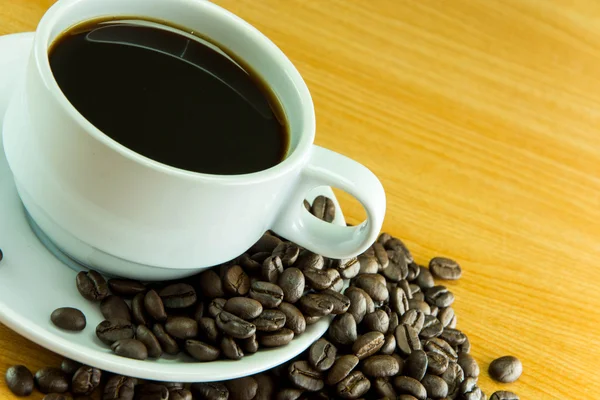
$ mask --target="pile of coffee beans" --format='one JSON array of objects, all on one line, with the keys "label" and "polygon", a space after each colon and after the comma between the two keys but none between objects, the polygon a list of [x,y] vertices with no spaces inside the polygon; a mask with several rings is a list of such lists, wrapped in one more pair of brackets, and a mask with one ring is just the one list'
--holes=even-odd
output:
[{"label": "pile of coffee beans", "polygon": [[[77,287],[84,298],[98,303],[105,320],[96,327],[97,337],[121,356],[142,359],[184,351],[198,361],[212,361],[220,358],[237,359],[263,348],[285,345],[319,319],[335,316],[326,334],[295,359],[264,373],[229,381],[187,385],[172,383],[146,382],[123,376],[112,376],[104,383],[107,373],[65,359],[60,369],[48,368],[38,371],[34,376],[23,366],[12,367],[5,376],[14,394],[28,395],[33,388],[33,380],[42,393],[89,394],[96,388],[103,391],[105,399],[142,400],[241,399],[383,399],[416,400],[441,399],[484,400],[486,396],[476,383],[481,369],[471,354],[468,336],[457,328],[457,316],[452,307],[454,295],[447,287],[435,284],[434,277],[447,280],[459,279],[462,274],[461,266],[450,258],[434,257],[427,268],[417,264],[402,241],[384,232],[366,252],[354,259],[332,260],[311,252],[268,232],[246,253],[232,261],[188,279],[166,284],[149,284],[123,279],[106,280],[94,270],[77,275]],[[502,382],[512,382],[520,376],[523,367],[515,357],[504,357],[490,364],[489,375]],[[86,321],[72,309],[63,309],[51,319],[65,329],[78,330]],[[314,214],[327,221],[333,221],[335,207],[330,199],[320,197],[306,207]],[[493,400],[519,400],[513,392],[500,391],[491,395]],[[53,395],[45,400],[62,400],[58,395]],[[344,291],[344,279],[350,284]]]}]

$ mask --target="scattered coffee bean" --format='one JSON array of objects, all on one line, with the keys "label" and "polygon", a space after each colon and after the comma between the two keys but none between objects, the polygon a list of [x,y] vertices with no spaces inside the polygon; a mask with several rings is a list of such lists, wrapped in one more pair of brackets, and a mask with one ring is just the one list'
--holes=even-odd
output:
[{"label": "scattered coffee bean", "polygon": [[379,272],[379,265],[374,255],[363,254],[358,256],[358,260],[360,265],[359,275],[364,274],[375,274]]},{"label": "scattered coffee bean", "polygon": [[45,394],[52,393],[64,393],[69,390],[70,382],[69,378],[61,369],[53,367],[44,367],[37,371],[34,377],[35,383],[39,391]]},{"label": "scattered coffee bean", "polygon": [[385,334],[388,330],[389,326],[389,317],[383,309],[379,309],[371,313],[366,315],[363,320],[362,324],[366,330],[371,331],[378,331]]},{"label": "scattered coffee bean", "polygon": [[427,396],[427,392],[424,386],[417,380],[413,378],[406,376],[398,376],[394,378],[393,383],[399,394],[408,394],[413,396],[419,400],[426,400]]},{"label": "scattered coffee bean", "polygon": [[148,353],[148,357],[155,358],[159,358],[163,352],[160,343],[155,335],[149,328],[144,325],[138,325],[135,332],[135,338],[140,341],[146,346]]},{"label": "scattered coffee bean", "polygon": [[421,383],[427,392],[427,396],[434,399],[440,399],[445,398],[448,394],[448,385],[443,379],[436,375],[426,374],[424,378],[421,381]]},{"label": "scattered coffee bean", "polygon": [[245,353],[252,354],[257,352],[259,348],[259,346],[256,334],[246,339],[238,339],[238,343],[239,342],[241,347]]},{"label": "scattered coffee bean", "polygon": [[169,390],[164,385],[152,383],[147,383],[136,386],[136,392],[136,400],[167,400],[170,396]]},{"label": "scattered coffee bean", "polygon": [[232,266],[228,267],[223,278],[223,287],[226,293],[235,296],[243,296],[249,293],[250,285],[250,280],[249,276],[245,273],[241,266],[237,265]]},{"label": "scattered coffee bean", "polygon": [[363,360],[362,370],[365,375],[375,378],[380,377],[389,377],[394,376],[398,374],[400,370],[400,365],[397,360],[393,357],[388,355],[373,355]]},{"label": "scattered coffee bean", "polygon": [[278,347],[283,346],[288,344],[292,341],[294,337],[294,333],[291,329],[284,328],[274,332],[267,332],[261,333],[258,337],[259,344],[264,347]]},{"label": "scattered coffee bean", "polygon": [[381,349],[380,348],[380,353],[385,355],[389,355],[393,354],[397,346],[396,341],[394,334],[390,333],[389,332],[386,336],[385,334],[385,340],[383,345]]},{"label": "scattered coffee bean", "polygon": [[210,299],[219,297],[223,297],[225,294],[222,283],[221,279],[217,273],[214,270],[210,269],[203,272],[199,275],[197,279],[200,291],[204,297]]},{"label": "scattered coffee bean", "polygon": [[100,301],[106,297],[109,293],[107,281],[96,271],[91,270],[87,272],[82,271],[77,274],[76,281],[77,288],[81,295],[88,300],[93,301]]},{"label": "scattered coffee bean", "polygon": [[299,255],[295,263],[293,264],[295,268],[302,270],[309,268],[316,269],[323,269],[325,265],[325,261],[324,257],[318,254],[311,252],[307,250],[302,250]]},{"label": "scattered coffee bean", "polygon": [[289,303],[296,303],[301,298],[304,293],[305,287],[305,278],[300,269],[292,267],[284,270],[280,275],[277,282],[283,292],[284,300]]},{"label": "scattered coffee bean", "polygon": [[118,319],[131,321],[131,313],[129,307],[125,301],[121,297],[113,295],[110,295],[103,299],[100,305],[100,309],[103,315],[106,320],[113,319]]},{"label": "scattered coffee bean", "polygon": [[462,344],[466,341],[466,335],[459,330],[448,327],[443,330],[443,333],[439,337],[447,342],[452,346],[456,347]]},{"label": "scattered coffee bean", "polygon": [[272,255],[274,256],[278,256],[281,260],[284,266],[284,267],[288,267],[295,263],[299,255],[300,251],[299,247],[293,243],[289,242],[282,242],[273,250]]},{"label": "scattered coffee bean", "polygon": [[339,272],[334,269],[322,269],[306,268],[303,270],[304,278],[305,276],[306,285],[316,290],[324,290],[330,288],[333,284],[336,279],[340,277]]},{"label": "scattered coffee bean", "polygon": [[326,340],[321,338],[312,344],[309,349],[308,354],[308,360],[312,367],[319,371],[325,371],[331,368],[336,359],[337,351],[336,347],[332,344]]},{"label": "scattered coffee bean", "polygon": [[408,325],[398,325],[395,331],[396,341],[398,350],[401,355],[408,356],[414,351],[421,350],[421,343],[418,337],[418,333],[415,329]]},{"label": "scattered coffee bean", "polygon": [[131,310],[134,322],[139,325],[145,325],[150,326],[151,320],[145,309],[144,301],[145,297],[145,292],[143,292],[134,296],[134,297],[131,303]]},{"label": "scattered coffee bean", "polygon": [[419,273],[415,280],[415,283],[423,290],[433,287],[435,284],[433,276],[430,271],[426,268],[422,266],[419,266]]},{"label": "scattered coffee bean", "polygon": [[426,315],[424,318],[424,323],[422,328],[420,332],[419,331],[419,336],[424,339],[429,339],[440,336],[444,330],[442,323],[435,317],[431,315]]},{"label": "scattered coffee bean", "polygon": [[211,302],[208,307],[208,312],[211,317],[215,318],[223,311],[226,304],[228,300],[227,300],[223,298],[216,298],[211,301]]},{"label": "scattered coffee bean", "polygon": [[373,331],[360,336],[352,346],[352,352],[361,360],[370,356],[378,352],[384,344],[385,338],[381,332]]},{"label": "scattered coffee bean", "polygon": [[400,319],[400,324],[411,326],[415,331],[420,332],[424,326],[425,318],[425,314],[421,310],[415,309],[411,309],[404,313]]},{"label": "scattered coffee bean", "polygon": [[226,301],[225,305],[223,308],[223,310],[227,311],[243,319],[248,320],[252,320],[257,317],[263,312],[263,308],[261,303],[253,299],[246,297],[233,297]]},{"label": "scattered coffee bean", "polygon": [[240,318],[228,312],[224,311],[217,316],[216,321],[217,326],[224,332],[228,335],[234,338],[240,339],[244,339],[249,337],[253,335],[256,331],[256,327],[255,325]]},{"label": "scattered coffee bean", "polygon": [[243,350],[234,339],[226,335],[221,341],[221,345],[220,347],[224,356],[229,359],[236,360],[243,358],[244,354]]},{"label": "scattered coffee bean", "polygon": [[440,321],[442,324],[444,328],[448,327],[452,320],[455,316],[454,311],[452,307],[441,308],[440,310],[437,317]]},{"label": "scattered coffee bean", "polygon": [[431,309],[428,303],[422,300],[418,300],[417,296],[415,295],[414,294],[413,299],[409,300],[408,301],[409,309],[413,309],[418,310],[422,312],[426,315],[430,315],[431,313]]},{"label": "scattered coffee bean", "polygon": [[523,371],[523,367],[521,361],[517,358],[513,356],[506,356],[493,360],[490,364],[488,371],[491,378],[499,382],[508,383],[516,381],[521,375]]},{"label": "scattered coffee bean", "polygon": [[266,233],[248,250],[252,254],[263,252],[272,253],[278,245],[282,244],[282,240],[268,233]]},{"label": "scattered coffee bean", "polygon": [[283,300],[283,291],[278,285],[268,282],[260,281],[256,281],[251,284],[250,291],[250,297],[258,301],[262,304],[264,308],[274,308],[278,306]]},{"label": "scattered coffee bean", "polygon": [[179,389],[175,390],[170,390],[169,393],[169,400],[190,400],[194,399],[192,394],[189,390],[183,389]]},{"label": "scattered coffee bean", "polygon": [[220,354],[221,354],[220,349],[207,343],[201,341],[195,340],[185,340],[185,350],[194,358],[199,361],[213,361],[219,358]]},{"label": "scattered coffee bean", "polygon": [[162,300],[165,307],[172,309],[177,309],[189,307],[196,303],[197,299],[196,291],[191,285],[182,283],[168,285],[158,293]]},{"label": "scattered coffee bean", "polygon": [[286,322],[286,315],[281,311],[277,309],[266,309],[261,313],[259,317],[253,320],[252,322],[255,326],[257,331],[266,332],[273,332],[278,330],[284,327]]},{"label": "scattered coffee bean", "polygon": [[6,383],[11,392],[17,396],[28,396],[32,393],[34,386],[34,379],[32,374],[29,369],[22,365],[16,365],[10,367],[6,372],[5,377]]},{"label": "scattered coffee bean", "polygon": [[460,389],[460,385],[464,380],[464,373],[461,367],[454,361],[450,361],[448,367],[445,372],[440,377],[447,383],[449,396],[451,398],[456,398],[458,394]]},{"label": "scattered coffee bean", "polygon": [[254,376],[255,381],[256,379],[258,389],[255,396],[253,400],[271,400],[274,396],[276,389],[276,385],[273,378],[267,374],[263,373],[264,374],[259,374]]},{"label": "scattered coffee bean", "polygon": [[130,298],[140,293],[145,293],[146,289],[145,285],[138,281],[127,279],[110,279],[108,282],[109,287],[111,292],[116,295],[125,297]]},{"label": "scattered coffee bean", "polygon": [[368,378],[360,371],[356,371],[351,372],[348,376],[338,383],[336,387],[336,391],[337,395],[343,399],[357,399],[369,391],[371,384]]},{"label": "scattered coffee bean", "polygon": [[307,316],[320,317],[328,315],[333,311],[334,305],[333,303],[327,295],[316,293],[307,293],[299,300],[298,305],[299,309]]},{"label": "scattered coffee bean", "polygon": [[435,257],[430,260],[429,265],[429,269],[434,277],[444,280],[455,280],[459,279],[462,275],[462,271],[460,265],[455,261],[451,259],[443,257]]},{"label": "scattered coffee bean", "polygon": [[171,355],[175,355],[179,353],[180,349],[178,344],[173,337],[170,336],[165,330],[164,326],[158,323],[152,327],[152,332],[155,336],[159,342],[164,353]]},{"label": "scattered coffee bean", "polygon": [[70,376],[74,375],[77,370],[82,366],[82,364],[73,360],[66,358],[62,360],[61,365],[60,367],[63,372],[69,376]]},{"label": "scattered coffee bean", "polygon": [[144,305],[145,309],[150,316],[154,319],[159,322],[164,322],[167,318],[167,314],[162,300],[158,294],[155,290],[150,290],[145,294],[144,301]]},{"label": "scattered coffee bean", "polygon": [[490,400],[520,400],[519,396],[512,392],[508,391],[499,391],[495,392],[491,395]]},{"label": "scattered coffee bean", "polygon": [[427,373],[435,375],[441,375],[447,370],[450,361],[446,355],[434,352],[428,352],[427,355],[428,362],[427,369]]},{"label": "scattered coffee bean", "polygon": [[229,392],[227,388],[223,383],[219,382],[207,382],[205,383],[195,383],[191,385],[191,390],[194,395],[201,399],[212,400],[228,400],[229,396]]},{"label": "scattered coffee bean", "polygon": [[285,327],[293,331],[296,336],[304,332],[306,328],[306,320],[304,316],[299,309],[292,304],[286,302],[282,302],[279,307],[279,311],[280,311],[284,314],[286,318],[285,323]]},{"label": "scattered coffee bean", "polygon": [[445,341],[439,338],[433,338],[428,340],[427,340],[424,346],[426,351],[431,352],[439,353],[447,357],[451,361],[457,362],[458,356],[454,349]]},{"label": "scattered coffee bean", "polygon": [[102,374],[101,370],[92,367],[86,366],[81,366],[76,372],[73,376],[72,380],[71,393],[78,395],[89,395],[99,386]]},{"label": "scattered coffee bean", "polygon": [[141,341],[134,339],[122,339],[115,342],[111,345],[112,350],[118,355],[124,357],[140,360],[145,360],[148,356],[147,348],[145,346]]},{"label": "scattered coffee bean", "polygon": [[296,361],[289,366],[288,375],[290,380],[296,387],[310,391],[318,391],[324,388],[324,383],[322,373],[313,368],[307,361]]},{"label": "scattered coffee bean", "polygon": [[100,323],[96,328],[96,336],[104,343],[110,345],[119,340],[126,339],[133,339],[135,331],[133,324],[129,321],[120,319],[114,319],[112,320],[106,320]]},{"label": "scattered coffee bean", "polygon": [[264,261],[262,265],[262,279],[269,282],[274,283],[278,283],[279,276],[284,270],[281,260],[278,256],[271,256]]},{"label": "scattered coffee bean", "polygon": [[345,313],[349,308],[351,303],[349,298],[342,294],[338,292],[331,289],[327,289],[320,292],[320,294],[326,296],[327,300],[329,300],[333,305],[333,309],[331,313],[337,315]]},{"label": "scattered coffee bean", "polygon": [[347,313],[337,317],[331,324],[328,330],[328,337],[335,343],[342,345],[352,345],[357,339],[357,326],[356,322],[354,318],[351,313]]},{"label": "scattered coffee bean", "polygon": [[458,363],[463,370],[465,377],[470,377],[477,378],[480,373],[480,369],[478,364],[476,360],[470,355],[466,353],[458,353]]},{"label": "scattered coffee bean", "polygon": [[335,213],[336,209],[333,200],[325,196],[317,196],[313,202],[310,212],[315,216],[320,219],[327,222],[332,222],[335,217]]},{"label": "scattered coffee bean", "polygon": [[335,360],[331,368],[329,369],[326,380],[327,385],[334,385],[338,383],[348,376],[353,369],[358,365],[359,361],[358,357],[354,355],[344,355]]},{"label": "scattered coffee bean", "polygon": [[186,317],[174,316],[176,317],[169,317],[166,322],[164,326],[167,333],[173,337],[177,339],[188,339],[195,338],[198,334],[198,323],[194,319]]},{"label": "scattered coffee bean", "polygon": [[85,328],[86,324],[86,319],[84,314],[79,310],[75,308],[67,307],[63,307],[57,309],[52,312],[51,316],[51,320],[55,326],[65,330],[72,331],[81,331]]},{"label": "scattered coffee bean", "polygon": [[252,377],[244,377],[224,382],[229,392],[229,400],[252,400],[255,396],[257,392],[258,388],[258,384],[256,380]]},{"label": "scattered coffee bean", "polygon": [[339,260],[333,260],[331,267],[336,269],[340,274],[342,278],[347,279],[351,279],[357,276],[360,270],[360,264],[357,257],[347,259]]}]

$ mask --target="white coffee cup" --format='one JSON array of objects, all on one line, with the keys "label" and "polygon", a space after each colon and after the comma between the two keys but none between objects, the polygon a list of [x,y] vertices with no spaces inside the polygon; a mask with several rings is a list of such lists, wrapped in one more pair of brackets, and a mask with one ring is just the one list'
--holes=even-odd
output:
[{"label": "white coffee cup", "polygon": [[[230,260],[243,253],[269,229],[314,252],[333,258],[347,258],[361,253],[373,243],[381,227],[385,211],[385,195],[381,183],[367,168],[344,156],[314,145],[315,127],[314,107],[307,86],[292,63],[271,41],[242,19],[205,0],[59,0],[43,17],[38,27],[28,65],[8,108],[3,129],[4,148],[20,196],[30,216],[50,240],[65,253],[82,264],[111,274],[146,280],[175,279]],[[48,60],[48,49],[59,34],[78,23],[104,16],[144,18],[167,21],[209,38],[247,62],[267,83],[281,102],[290,127],[290,147],[287,158],[273,168],[244,175],[212,175],[186,171],[151,160],[119,144],[93,126],[70,104],[53,77]],[[338,187],[361,201],[368,219],[358,227],[342,227],[319,220],[304,209],[303,200],[311,189],[327,185]]]}]

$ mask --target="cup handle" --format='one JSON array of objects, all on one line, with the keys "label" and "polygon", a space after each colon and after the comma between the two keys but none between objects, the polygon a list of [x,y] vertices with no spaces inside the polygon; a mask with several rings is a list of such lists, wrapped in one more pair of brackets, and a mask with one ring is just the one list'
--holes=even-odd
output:
[{"label": "cup handle", "polygon": [[[314,252],[330,258],[341,259],[355,256],[365,251],[375,241],[383,223],[386,206],[385,192],[381,183],[371,171],[354,160],[314,144],[309,161],[302,171],[299,183],[295,188],[286,205],[278,216],[272,229],[276,233]],[[320,186],[332,186],[343,190],[357,199],[366,210],[367,220],[357,226],[349,227],[337,225],[320,220],[309,213],[302,203],[309,191]]]}]

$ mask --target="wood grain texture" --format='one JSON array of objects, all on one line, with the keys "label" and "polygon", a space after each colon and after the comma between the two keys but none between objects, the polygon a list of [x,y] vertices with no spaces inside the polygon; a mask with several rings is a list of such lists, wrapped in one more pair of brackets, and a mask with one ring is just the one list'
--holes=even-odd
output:
[{"label": "wood grain texture", "polygon": [[[281,47],[301,71],[314,97],[318,121],[317,143],[352,157],[372,169],[381,179],[389,196],[385,230],[405,239],[420,263],[439,253],[461,261],[465,278],[450,286],[456,295],[455,308],[459,316],[459,327],[471,337],[474,355],[482,367],[481,386],[488,395],[497,389],[513,390],[524,399],[598,399],[600,344],[598,337],[600,322],[600,77],[600,2],[591,0],[244,0],[221,0],[217,2],[252,23]],[[0,326],[0,371],[17,362],[36,368],[60,359]],[[0,34],[33,30],[51,0],[0,0]],[[507,386],[491,382],[486,373],[490,360],[508,353],[522,359],[525,372],[518,382]],[[342,195],[342,205],[351,222],[359,222],[365,213],[357,203]],[[1,382],[0,398],[13,398]]]}]

